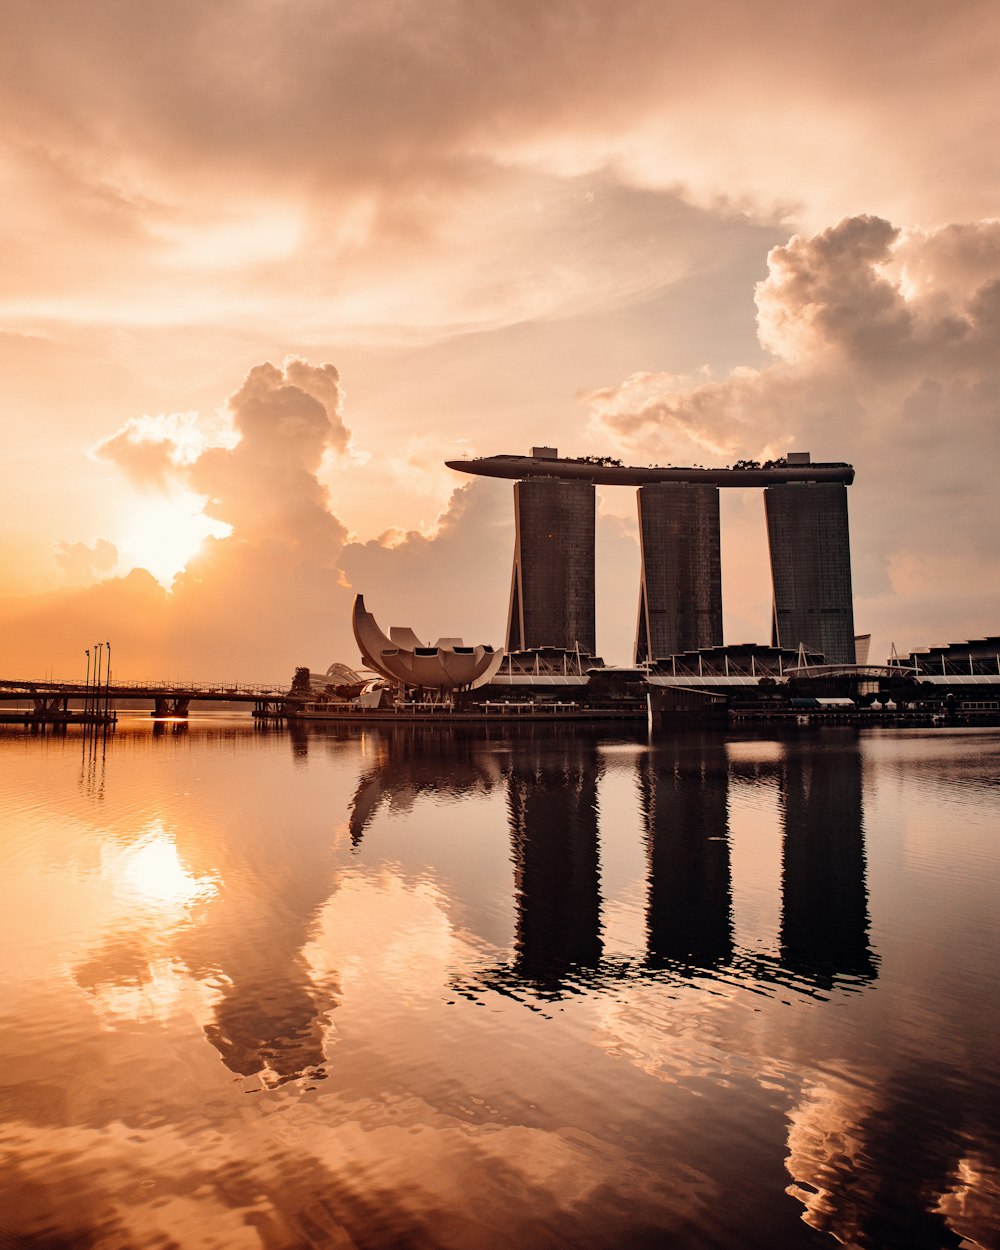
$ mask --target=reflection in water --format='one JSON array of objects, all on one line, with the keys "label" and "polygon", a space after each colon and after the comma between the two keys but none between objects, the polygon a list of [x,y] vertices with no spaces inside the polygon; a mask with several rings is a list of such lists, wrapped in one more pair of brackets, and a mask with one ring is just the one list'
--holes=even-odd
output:
[{"label": "reflection in water", "polygon": [[[788,1169],[796,1181],[788,1190],[803,1202],[806,1223],[845,1244],[865,1250],[947,1250],[969,1245],[955,1227],[970,1223],[980,1235],[985,1222],[971,1203],[973,1220],[962,1220],[965,1210],[954,1199],[968,1173],[965,1081],[960,1074],[925,1065],[910,1065],[889,1071],[878,1093],[861,1096],[849,1082],[827,1080],[810,1088],[790,1117]],[[994,1231],[1000,1233],[1000,1211],[993,1207]]]},{"label": "reflection in water", "polygon": [[728,763],[725,744],[719,737],[689,735],[658,746],[640,758],[640,788],[647,835],[648,888],[647,918],[649,967],[656,968],[670,964],[693,965],[704,968],[728,962],[733,952],[728,814]]},{"label": "reflection in water", "polygon": [[217,893],[217,882],[210,876],[197,877],[190,873],[181,862],[174,839],[164,828],[161,820],[154,820],[146,833],[125,849],[108,848],[102,852],[102,875],[108,878],[116,892],[146,908],[152,908],[168,916]]},{"label": "reflection in water", "polygon": [[877,974],[868,940],[869,919],[866,884],[862,802],[862,761],[856,739],[837,748],[810,748],[799,742],[788,745],[784,762],[784,832],[782,877],[781,964],[787,970],[828,987],[838,975],[870,980]]},{"label": "reflection in water", "polygon": [[598,966],[602,952],[597,793],[598,757],[595,741],[540,742],[530,738],[512,743],[507,781],[507,792],[517,909],[513,975],[554,990],[565,976]]},{"label": "reflection in water", "polygon": [[[590,991],[616,991],[636,976],[733,975],[802,992],[852,987],[877,975],[869,942],[861,795],[861,760],[856,739],[818,755],[802,744],[748,767],[745,761],[731,761],[723,736],[689,734],[657,742],[636,754],[638,793],[646,847],[646,953],[644,961],[603,956],[597,793],[601,763],[596,741],[579,734],[565,741],[516,736],[510,743],[507,770],[507,796],[514,875],[516,917],[515,950],[511,964],[485,972],[474,983],[484,989],[506,986],[555,993],[566,979],[585,978]],[[729,817],[729,776],[735,769],[743,780],[773,786],[782,796],[784,833],[781,878],[780,950],[771,956],[737,946],[734,939]],[[365,775],[353,804],[352,831],[388,795],[393,802],[410,800],[423,789],[440,790],[425,759],[380,760]]]},{"label": "reflection in water", "polygon": [[279,1085],[302,1076],[325,1076],[324,1039],[328,1016],[340,998],[336,982],[315,983],[303,952],[323,907],[335,888],[337,876],[326,830],[321,826],[291,840],[283,836],[277,817],[246,824],[227,841],[224,879],[242,882],[242,890],[223,890],[203,908],[198,923],[178,932],[178,950],[195,977],[218,986],[218,996],[204,1032],[231,1071],[243,1077],[256,1076],[264,1086]]},{"label": "reflection in water", "polygon": [[221,866],[200,875],[183,862],[173,835],[157,820],[137,839],[120,848],[111,844],[102,851],[102,873],[126,911],[102,943],[77,963],[73,978],[105,1012],[137,1018],[155,1017],[181,993],[178,962],[206,989],[204,1032],[228,1069],[240,1077],[256,1079],[248,1088],[275,1086],[305,1076],[318,1079],[325,1075],[324,1041],[328,1014],[338,1003],[335,983],[315,984],[302,952],[318,916],[335,885],[334,873],[317,871],[324,858],[315,844],[298,839],[288,843],[272,826],[248,821],[215,847]]},{"label": "reflection in water", "polygon": [[[192,726],[187,736],[121,733],[110,740],[103,802],[78,781],[78,743],[11,741],[0,799],[1,901],[10,923],[0,971],[6,1171],[0,1178],[2,1245],[367,1246],[372,1250],[579,1246],[591,1250],[682,1245],[688,1250],[811,1250],[842,1244],[865,1250],[985,1250],[1000,1243],[1000,1066],[991,1043],[1000,1024],[996,991],[999,794],[984,783],[974,793],[903,785],[921,743],[821,734],[788,742],[694,736],[613,742],[561,726],[499,736],[421,728],[272,735]],[[969,770],[967,744],[944,745],[936,769]],[[1000,734],[978,766],[983,777],[1000,773]],[[878,922],[879,979],[868,930]]]},{"label": "reflection in water", "polygon": [[349,827],[352,846],[357,847],[374,816],[385,805],[399,812],[408,812],[421,794],[460,799],[479,793],[489,793],[500,780],[500,771],[495,752],[478,735],[431,726],[387,726],[368,731],[364,736],[368,761],[361,774],[349,811]]}]

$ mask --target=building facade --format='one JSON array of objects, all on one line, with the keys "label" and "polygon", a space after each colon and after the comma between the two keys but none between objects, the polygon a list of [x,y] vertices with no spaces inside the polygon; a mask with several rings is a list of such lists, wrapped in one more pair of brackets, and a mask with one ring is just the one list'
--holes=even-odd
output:
[{"label": "building facade", "polygon": [[716,485],[679,482],[662,482],[641,486],[637,492],[641,556],[640,594],[634,659],[636,663],[723,644],[719,489]]},{"label": "building facade", "polygon": [[772,645],[795,649],[801,644],[824,655],[829,663],[855,663],[855,644],[848,513],[846,484],[834,482],[793,482],[767,486],[764,491],[773,591]]},{"label": "building facade", "polygon": [[592,655],[596,650],[595,600],[595,533],[596,495],[593,482],[552,477],[532,478],[514,483],[515,549],[506,644],[508,652],[537,647],[578,648]]}]

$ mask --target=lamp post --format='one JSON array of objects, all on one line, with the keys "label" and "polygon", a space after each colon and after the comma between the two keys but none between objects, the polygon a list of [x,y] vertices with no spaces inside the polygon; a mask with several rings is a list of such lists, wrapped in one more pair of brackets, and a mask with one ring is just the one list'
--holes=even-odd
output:
[{"label": "lamp post", "polygon": [[89,710],[90,682],[90,652],[89,648],[85,651],[87,664],[85,688],[84,711],[84,718]]},{"label": "lamp post", "polygon": [[95,643],[94,647],[96,658],[93,710],[95,719],[99,713],[99,701],[101,680],[102,658],[103,643]]},{"label": "lamp post", "polygon": [[109,714],[110,688],[111,662],[111,645],[109,640],[105,643],[107,650],[107,665],[105,687],[105,705],[104,710],[106,719]]}]

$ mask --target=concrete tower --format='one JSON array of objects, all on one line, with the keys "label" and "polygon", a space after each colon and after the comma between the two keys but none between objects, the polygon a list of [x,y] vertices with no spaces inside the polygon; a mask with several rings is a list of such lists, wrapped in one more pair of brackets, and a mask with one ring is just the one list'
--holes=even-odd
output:
[{"label": "concrete tower", "polygon": [[596,650],[595,607],[595,524],[596,500],[593,482],[554,477],[535,477],[514,483],[515,550],[506,646],[509,651],[544,646],[580,649],[593,655]]},{"label": "concrete tower", "polygon": [[772,644],[796,649],[800,644],[824,654],[830,663],[853,663],[855,659],[853,606],[846,484],[834,482],[800,482],[769,485],[764,491],[773,588]]},{"label": "concrete tower", "polygon": [[720,538],[719,487],[710,483],[659,482],[641,486],[637,492],[642,565],[635,656],[635,663],[723,643]]}]

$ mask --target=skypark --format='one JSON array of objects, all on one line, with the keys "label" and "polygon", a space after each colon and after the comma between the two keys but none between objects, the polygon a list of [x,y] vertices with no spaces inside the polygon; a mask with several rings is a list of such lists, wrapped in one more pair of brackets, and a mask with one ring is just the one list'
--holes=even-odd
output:
[{"label": "skypark", "polygon": [[533,448],[531,455],[504,454],[445,462],[448,467],[460,472],[490,477],[520,480],[533,477],[553,477],[582,480],[599,485],[641,486],[661,482],[710,484],[721,487],[737,488],[806,482],[853,484],[854,467],[844,462],[812,463],[805,453],[791,453],[786,460],[757,465],[753,462],[742,462],[733,467],[624,466],[602,457],[559,458],[551,448]]},{"label": "skypark", "polygon": [[824,656],[827,663],[850,664],[856,660],[846,491],[854,479],[854,468],[845,462],[813,462],[808,451],[794,451],[770,461],[738,460],[732,467],[625,466],[609,456],[560,458],[555,447],[534,445],[527,456],[508,454],[446,462],[459,472],[514,480],[515,546],[506,646],[512,652],[547,646],[596,653],[595,529],[597,484],[636,487],[641,557],[638,622],[633,659],[636,664],[723,645],[719,488],[763,488],[773,583],[772,645],[797,648],[801,643]]}]

